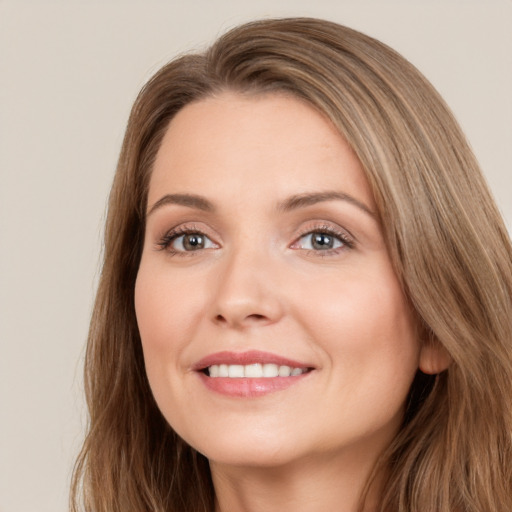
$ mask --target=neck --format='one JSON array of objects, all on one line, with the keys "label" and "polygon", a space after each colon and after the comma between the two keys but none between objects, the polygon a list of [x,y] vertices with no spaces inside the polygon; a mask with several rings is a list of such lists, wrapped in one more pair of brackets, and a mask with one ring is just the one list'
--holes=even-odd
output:
[{"label": "neck", "polygon": [[362,460],[360,465],[343,465],[332,456],[327,456],[322,459],[297,461],[292,464],[275,467],[250,467],[228,466],[211,462],[212,476],[217,499],[216,512],[280,512],[284,510],[292,510],[296,512],[316,512],[320,510],[338,510],[342,512],[373,512],[377,509],[378,497],[382,475],[374,480],[363,504],[361,500],[365,485],[372,470],[373,462],[369,464]]}]

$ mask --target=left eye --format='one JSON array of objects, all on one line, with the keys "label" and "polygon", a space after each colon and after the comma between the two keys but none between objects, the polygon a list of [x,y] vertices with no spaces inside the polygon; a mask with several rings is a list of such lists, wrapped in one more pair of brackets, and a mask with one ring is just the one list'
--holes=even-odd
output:
[{"label": "left eye", "polygon": [[296,242],[296,246],[301,249],[322,251],[339,248],[345,245],[344,241],[339,237],[331,233],[323,232],[312,232],[303,236]]},{"label": "left eye", "polygon": [[181,252],[187,252],[200,250],[209,248],[214,247],[214,243],[206,236],[200,233],[188,233],[175,237],[169,245],[173,250]]}]

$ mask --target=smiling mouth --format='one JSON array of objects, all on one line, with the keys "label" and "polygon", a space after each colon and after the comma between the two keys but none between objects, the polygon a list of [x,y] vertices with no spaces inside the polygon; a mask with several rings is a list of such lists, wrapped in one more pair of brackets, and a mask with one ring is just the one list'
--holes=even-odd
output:
[{"label": "smiling mouth", "polygon": [[215,379],[269,379],[299,377],[311,372],[316,368],[308,364],[267,352],[256,350],[250,350],[243,352],[235,352],[227,351],[219,352],[206,356],[195,364],[192,369],[198,371],[203,375]]},{"label": "smiling mouth", "polygon": [[299,376],[312,370],[312,368],[296,367],[285,365],[280,365],[272,363],[260,364],[262,363],[255,363],[246,365],[236,364],[213,364],[202,371],[208,376],[214,378],[265,378],[288,377]]},{"label": "smiling mouth", "polygon": [[316,368],[308,364],[267,352],[256,350],[250,350],[243,352],[224,351],[208,355],[196,363],[192,368],[200,378],[206,388],[218,394],[237,399],[244,398],[250,399],[257,398],[283,390],[295,385],[307,378]]}]

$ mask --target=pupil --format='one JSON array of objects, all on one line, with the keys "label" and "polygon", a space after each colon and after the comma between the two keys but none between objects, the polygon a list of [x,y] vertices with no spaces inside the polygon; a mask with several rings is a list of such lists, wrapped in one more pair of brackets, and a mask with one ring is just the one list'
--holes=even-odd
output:
[{"label": "pupil", "polygon": [[202,248],[204,245],[204,241],[202,236],[197,234],[193,234],[185,237],[183,243],[185,249],[188,250],[194,250]]},{"label": "pupil", "polygon": [[333,244],[333,237],[330,236],[325,234],[319,233],[318,234],[314,234],[313,237],[312,244],[313,248],[323,250],[327,249],[332,248]]}]

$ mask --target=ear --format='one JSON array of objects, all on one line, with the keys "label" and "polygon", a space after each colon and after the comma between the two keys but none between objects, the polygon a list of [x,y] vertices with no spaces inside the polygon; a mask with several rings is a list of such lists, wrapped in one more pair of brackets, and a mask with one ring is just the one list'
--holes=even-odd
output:
[{"label": "ear", "polygon": [[432,375],[437,374],[447,369],[452,362],[452,358],[444,346],[440,343],[438,339],[433,336],[430,336],[423,341],[420,351],[419,364],[419,368],[423,373]]}]

